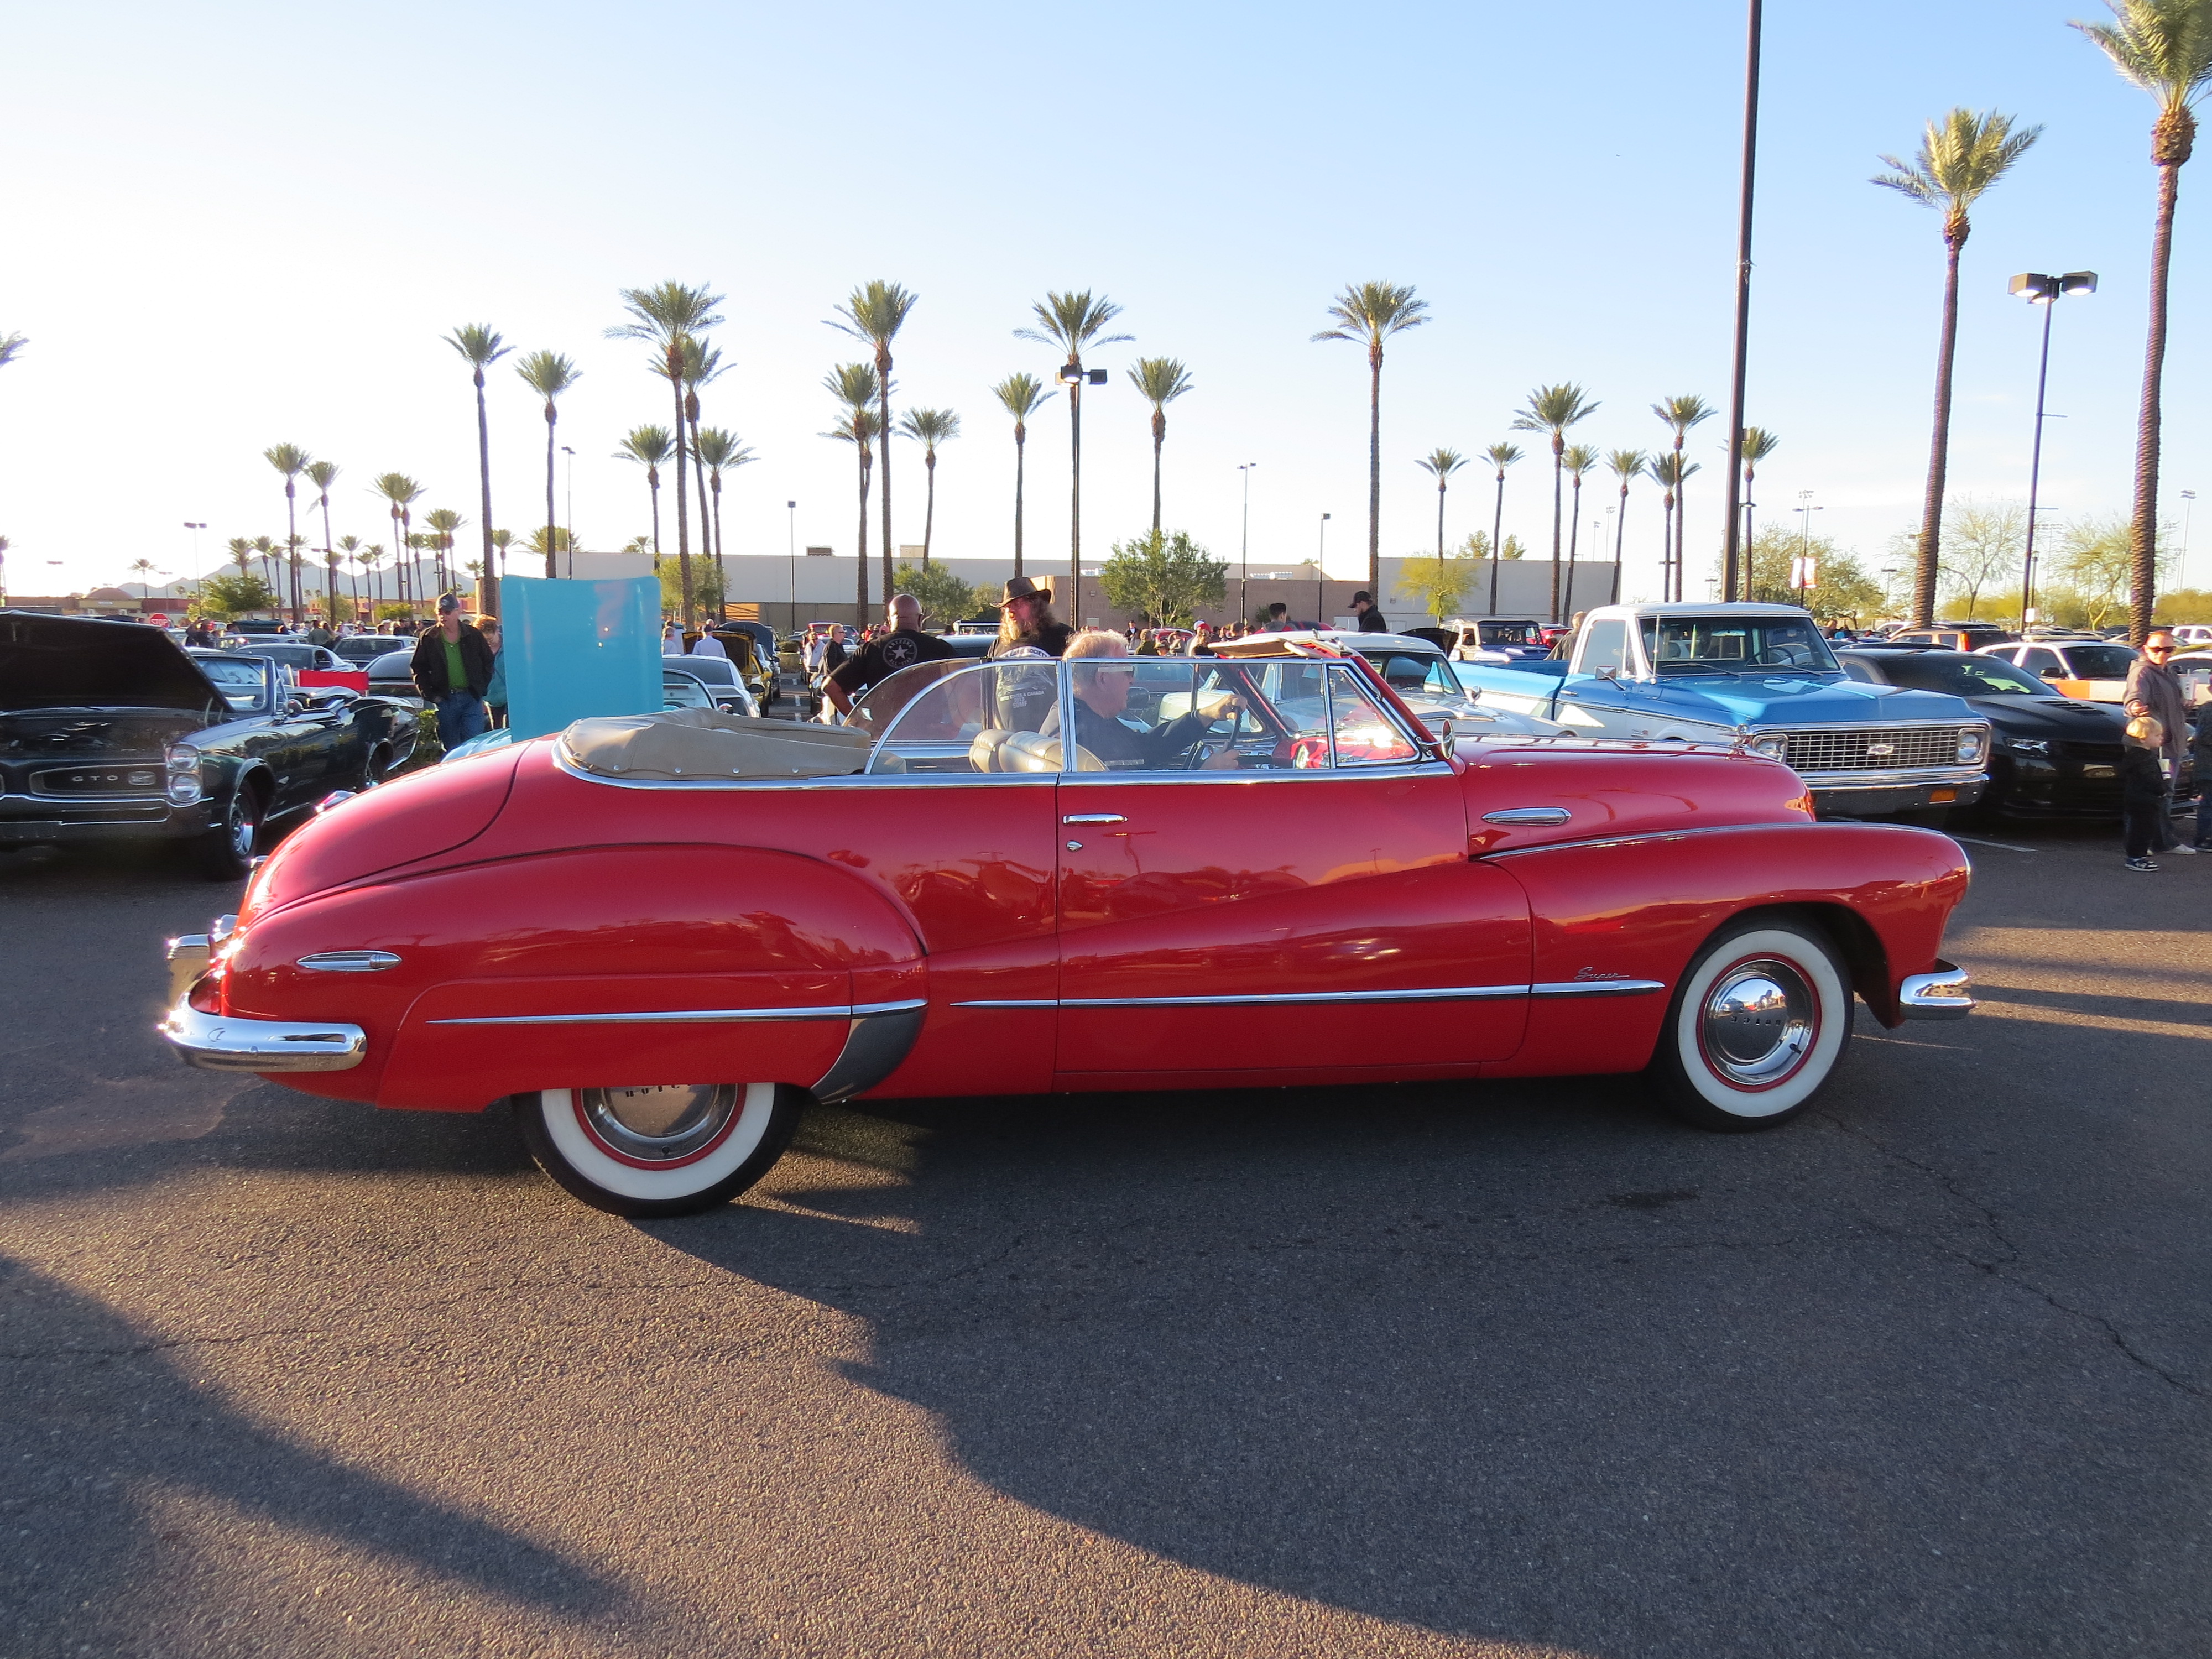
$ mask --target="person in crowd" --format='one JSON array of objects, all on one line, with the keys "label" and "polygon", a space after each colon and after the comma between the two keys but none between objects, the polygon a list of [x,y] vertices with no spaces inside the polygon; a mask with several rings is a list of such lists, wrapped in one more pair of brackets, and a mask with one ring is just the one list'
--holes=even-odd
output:
[{"label": "person in crowd", "polygon": [[441,744],[448,750],[486,730],[485,692],[489,690],[494,667],[493,651],[481,632],[465,620],[457,595],[448,591],[437,601],[438,622],[418,638],[410,664],[410,676],[418,691],[434,709]]},{"label": "person in crowd", "polygon": [[[1208,714],[1195,710],[1141,731],[1122,720],[1137,668],[1123,635],[1109,630],[1091,629],[1074,636],[1065,654],[1070,662],[1077,744],[1110,769],[1165,769],[1181,766],[1186,752],[1204,737],[1215,720],[1231,717],[1242,708],[1236,697]],[[1240,759],[1232,747],[1226,746],[1206,758],[1205,767],[1218,769],[1237,768]]]},{"label": "person in crowd", "polygon": [[720,639],[712,633],[702,631],[696,641],[691,645],[690,655],[719,657],[728,660],[728,652]]},{"label": "person in crowd", "polygon": [[889,627],[882,637],[863,646],[860,652],[830,675],[824,690],[829,701],[840,714],[850,714],[854,699],[903,669],[921,662],[947,659],[957,654],[940,638],[922,631],[921,605],[910,594],[896,594],[886,607]]},{"label": "person in crowd", "polygon": [[1031,647],[1057,659],[1064,653],[1073,634],[1073,629],[1053,615],[1049,594],[1026,576],[1015,578],[1006,583],[1001,600],[1000,635],[989,654],[995,659],[1020,647]]},{"label": "person in crowd", "polygon": [[1158,630],[1146,629],[1141,631],[1133,655],[1158,657],[1162,653]]},{"label": "person in crowd", "polygon": [[847,643],[847,631],[842,624],[833,623],[828,628],[822,659],[822,669],[826,673],[833,673],[848,661],[850,653]]},{"label": "person in crowd", "polygon": [[2131,715],[2125,728],[2120,767],[2125,868],[2137,872],[2156,872],[2160,867],[2149,855],[2162,848],[2166,813],[2166,784],[2159,757],[2167,740],[2162,724],[2154,714]]},{"label": "person in crowd", "polygon": [[1212,648],[1213,632],[1212,624],[1201,621],[1195,624],[1189,651],[1193,656],[1211,656],[1215,654]]},{"label": "person in crowd", "polygon": [[1364,632],[1390,632],[1389,626],[1376,605],[1370,592],[1363,590],[1354,592],[1352,601],[1351,608],[1358,619],[1358,630]]},{"label": "person in crowd", "polygon": [[1286,603],[1279,601],[1271,603],[1267,608],[1267,628],[1269,631],[1286,631],[1292,627]]},{"label": "person in crowd", "polygon": [[676,622],[672,619],[665,623],[662,638],[662,653],[664,657],[680,656],[685,653],[682,631]]},{"label": "person in crowd", "polygon": [[504,729],[507,725],[507,701],[501,621],[496,616],[482,616],[477,620],[477,628],[493,653],[493,667],[483,699],[489,711],[489,724],[492,729]]},{"label": "person in crowd", "polygon": [[800,651],[801,671],[810,678],[823,672],[827,641],[827,631],[810,623],[804,635]]},{"label": "person in crowd", "polygon": [[2187,750],[2189,728],[2186,701],[2179,683],[2168,666],[2177,647],[2172,632],[2160,629],[2148,635],[2140,657],[2131,665],[2124,689],[2124,708],[2131,716],[2147,716],[2159,722],[2162,736],[2158,758],[2164,763],[2166,808],[2160,816],[2151,852],[2167,851],[2193,854],[2198,850],[2192,843],[2179,841],[2172,830],[2170,806],[2173,785],[2179,776]]}]

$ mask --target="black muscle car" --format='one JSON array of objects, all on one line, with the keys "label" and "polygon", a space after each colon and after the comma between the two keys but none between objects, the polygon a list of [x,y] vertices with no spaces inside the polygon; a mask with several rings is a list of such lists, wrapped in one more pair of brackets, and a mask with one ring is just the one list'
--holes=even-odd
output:
[{"label": "black muscle car", "polygon": [[410,763],[420,740],[419,711],[383,697],[361,696],[342,688],[298,689],[281,665],[243,652],[186,652],[160,630],[138,623],[0,611],[0,848],[101,839],[160,839],[187,842],[203,872],[216,880],[243,876],[267,827],[311,810],[329,793],[374,784]]}]

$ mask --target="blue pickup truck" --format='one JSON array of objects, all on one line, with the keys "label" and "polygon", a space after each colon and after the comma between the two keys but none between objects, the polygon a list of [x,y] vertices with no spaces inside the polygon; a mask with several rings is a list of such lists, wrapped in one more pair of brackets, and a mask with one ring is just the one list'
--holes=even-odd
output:
[{"label": "blue pickup truck", "polygon": [[1458,653],[1460,675],[1492,706],[1558,722],[1581,735],[1635,741],[1686,741],[1738,744],[1789,763],[1804,779],[1823,815],[1936,814],[1977,801],[1986,786],[1990,726],[1963,701],[1949,696],[1857,682],[1845,677],[1808,613],[1794,607],[1771,605],[1674,603],[1601,607],[1586,613],[1561,659],[1512,661],[1464,647]]}]

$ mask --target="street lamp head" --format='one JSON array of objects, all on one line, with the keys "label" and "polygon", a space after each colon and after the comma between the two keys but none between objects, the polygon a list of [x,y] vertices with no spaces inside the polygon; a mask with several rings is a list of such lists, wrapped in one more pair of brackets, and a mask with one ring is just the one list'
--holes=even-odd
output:
[{"label": "street lamp head", "polygon": [[2058,279],[2060,291],[2068,295],[2079,295],[2094,293],[2097,289],[2097,274],[2093,271],[2074,271],[2066,273]]},{"label": "street lamp head", "polygon": [[1088,382],[1094,386],[1102,386],[1107,384],[1109,377],[1108,371],[1102,369],[1088,370]]},{"label": "street lamp head", "polygon": [[2040,273],[2021,273],[2012,277],[2008,285],[2008,292],[2014,295],[2027,299],[2031,303],[2044,302],[2056,297],[2059,290],[2057,283],[2049,276]]},{"label": "street lamp head", "polygon": [[1082,369],[1068,365],[1063,365],[1056,376],[1061,384],[1073,386],[1082,384],[1086,378]]},{"label": "street lamp head", "polygon": [[787,509],[795,510],[797,504],[796,500],[787,500]]},{"label": "street lamp head", "polygon": [[1329,520],[1332,517],[1332,514],[1324,511],[1321,515],[1321,519],[1324,521]]}]

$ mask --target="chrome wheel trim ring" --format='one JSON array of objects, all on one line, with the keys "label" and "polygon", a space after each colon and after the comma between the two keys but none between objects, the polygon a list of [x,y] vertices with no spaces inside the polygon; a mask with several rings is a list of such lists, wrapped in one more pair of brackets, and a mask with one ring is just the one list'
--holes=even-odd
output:
[{"label": "chrome wheel trim ring", "polygon": [[1796,1074],[1813,1051],[1820,1034],[1820,997],[1796,965],[1774,957],[1759,957],[1736,963],[1716,978],[1703,997],[1698,1019],[1698,1042],[1702,1057],[1715,1076],[1734,1088],[1753,1091],[1773,1088]]},{"label": "chrome wheel trim ring", "polygon": [[230,815],[229,838],[231,849],[241,860],[252,856],[257,838],[258,824],[250,802],[241,798],[234,798]]},{"label": "chrome wheel trim ring", "polygon": [[741,1094],[737,1085],[727,1084],[587,1089],[575,1091],[575,1114],[586,1133],[606,1152],[622,1161],[645,1168],[672,1167],[706,1155],[726,1136],[737,1118]]}]

